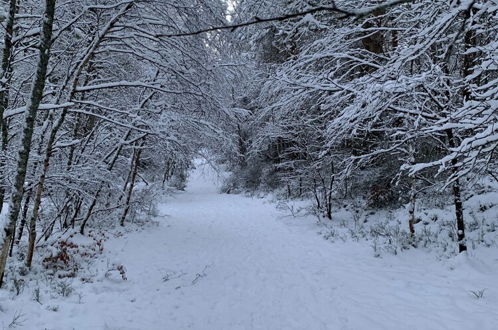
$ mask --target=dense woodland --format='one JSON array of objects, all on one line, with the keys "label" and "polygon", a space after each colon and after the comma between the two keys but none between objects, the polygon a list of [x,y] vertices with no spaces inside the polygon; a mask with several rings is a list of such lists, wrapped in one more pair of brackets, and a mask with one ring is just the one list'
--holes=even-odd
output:
[{"label": "dense woodland", "polygon": [[453,201],[455,224],[460,253],[466,249],[462,191],[484,176],[496,177],[494,152],[497,145],[496,123],[497,91],[497,49],[496,24],[498,5],[497,1],[314,1],[267,1],[250,3],[246,1],[238,7],[237,18],[258,17],[271,11],[278,18],[296,12],[304,13],[315,8],[322,9],[298,18],[276,22],[264,29],[254,26],[248,31],[238,33],[245,55],[251,58],[252,67],[244,72],[246,87],[237,95],[236,106],[247,112],[238,119],[237,130],[239,145],[234,185],[254,189],[284,189],[286,198],[307,196],[315,200],[315,205],[328,219],[333,219],[333,208],[342,201],[361,196],[365,203],[360,207],[391,208],[407,204],[408,231],[415,236],[415,206],[419,197],[429,198],[446,191]]},{"label": "dense woodland", "polygon": [[498,141],[498,0],[422,0],[388,1],[366,0],[240,0],[230,4],[220,0],[12,0],[3,2],[0,20],[3,27],[0,90],[1,146],[0,207],[9,204],[3,224],[0,277],[14,257],[31,267],[36,248],[53,243],[68,230],[85,234],[88,227],[125,226],[131,218],[148,213],[157,195],[172,187],[182,189],[194,158],[205,157],[233,172],[223,192],[261,191],[280,192],[282,198],[310,198],[321,216],[333,220],[337,203],[361,196],[369,208],[392,208],[408,204],[409,231],[416,246],[415,205],[420,199],[444,192],[453,201],[458,250],[466,251],[463,192],[483,176],[497,180],[495,151]]}]

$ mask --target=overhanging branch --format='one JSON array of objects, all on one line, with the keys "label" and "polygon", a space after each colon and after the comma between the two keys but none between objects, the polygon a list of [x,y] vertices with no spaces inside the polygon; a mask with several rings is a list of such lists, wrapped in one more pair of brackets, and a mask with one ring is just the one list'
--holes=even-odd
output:
[{"label": "overhanging branch", "polygon": [[350,10],[338,8],[334,3],[332,6],[322,6],[313,8],[303,11],[285,15],[265,18],[255,17],[250,21],[234,24],[218,26],[214,26],[189,32],[184,32],[165,34],[157,34],[156,37],[163,38],[193,36],[216,31],[229,30],[232,32],[239,28],[263,23],[283,21],[320,12],[330,12],[338,14],[340,15],[336,19],[343,19],[351,17],[359,18],[367,16],[376,11],[386,9],[398,5],[416,1],[414,0],[391,0],[381,4],[355,10]]}]

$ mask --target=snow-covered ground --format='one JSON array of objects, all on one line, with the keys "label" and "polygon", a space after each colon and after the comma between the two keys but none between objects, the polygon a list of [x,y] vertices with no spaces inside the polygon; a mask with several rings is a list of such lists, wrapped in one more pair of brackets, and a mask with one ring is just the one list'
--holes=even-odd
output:
[{"label": "snow-covered ground", "polygon": [[[19,296],[5,290],[0,291],[0,327],[7,328],[16,314],[20,317],[12,326],[21,329],[127,329],[151,330],[156,329],[307,329],[466,329],[498,329],[498,253],[496,248],[483,249],[476,255],[463,255],[442,261],[422,250],[412,249],[396,256],[388,254],[376,259],[368,243],[347,241],[331,243],[317,235],[318,227],[312,222],[284,216],[267,200],[234,195],[218,194],[212,176],[199,168],[192,175],[186,192],[167,198],[159,209],[159,223],[144,230],[109,239],[102,254],[89,272],[94,274],[94,280],[87,284],[75,278],[54,286],[58,292],[50,292],[44,287],[38,295],[33,285],[27,286]],[[106,273],[114,264],[125,266],[124,281],[118,270]],[[64,293],[64,284],[70,286],[69,292]],[[480,290],[484,290],[481,298],[477,297]]]}]

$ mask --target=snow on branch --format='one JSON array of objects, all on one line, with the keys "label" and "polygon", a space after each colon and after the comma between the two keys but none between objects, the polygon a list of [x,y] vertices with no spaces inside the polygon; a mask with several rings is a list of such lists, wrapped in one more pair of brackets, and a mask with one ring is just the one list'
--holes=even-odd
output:
[{"label": "snow on branch", "polygon": [[179,95],[189,93],[187,94],[191,94],[198,95],[192,92],[178,91],[166,89],[159,86],[149,84],[139,81],[132,82],[128,81],[119,81],[117,82],[107,83],[94,85],[80,86],[75,88],[75,92],[85,92],[97,90],[114,88],[127,87],[146,88],[156,90],[164,93],[173,94],[177,94]]},{"label": "snow on branch", "polygon": [[398,5],[411,2],[415,0],[391,0],[379,5],[362,8],[354,10],[338,8],[333,2],[332,6],[323,6],[311,8],[303,11],[279,16],[263,18],[259,17],[254,17],[252,20],[240,23],[226,25],[214,26],[189,32],[185,32],[165,34],[159,34],[155,36],[159,38],[180,37],[199,35],[210,32],[225,30],[229,30],[232,32],[239,28],[258,24],[271,22],[284,21],[313,14],[320,12],[330,12],[338,14],[340,15],[336,19],[343,19],[353,17],[359,18],[367,16],[374,12],[392,7]]},{"label": "snow on branch", "polygon": [[[74,103],[70,102],[66,102],[68,103],[58,104],[40,104],[38,110],[53,110],[66,108],[74,105]],[[10,117],[24,113],[26,110],[26,106],[24,106],[17,108],[8,110],[4,112],[3,116],[4,120]]]}]

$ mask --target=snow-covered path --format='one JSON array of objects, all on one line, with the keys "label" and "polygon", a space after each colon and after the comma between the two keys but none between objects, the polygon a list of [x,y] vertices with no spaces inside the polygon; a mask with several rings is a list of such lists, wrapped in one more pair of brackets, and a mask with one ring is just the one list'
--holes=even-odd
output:
[{"label": "snow-covered path", "polygon": [[[33,329],[172,329],[228,329],[397,329],[498,329],[498,293],[496,289],[496,267],[491,268],[473,259],[464,257],[444,262],[435,262],[429,255],[414,251],[395,257],[373,258],[371,246],[359,243],[330,243],[316,234],[316,228],[297,219],[283,218],[271,203],[238,195],[222,195],[217,193],[216,186],[199,172],[195,172],[186,191],[167,200],[159,209],[163,219],[157,227],[128,235],[124,238],[111,240],[106,246],[108,259],[121,262],[127,269],[127,281],[107,281],[84,285],[83,302],[64,305],[59,312],[41,316],[38,322],[29,321]],[[468,291],[487,288],[483,299],[475,299]]]}]

